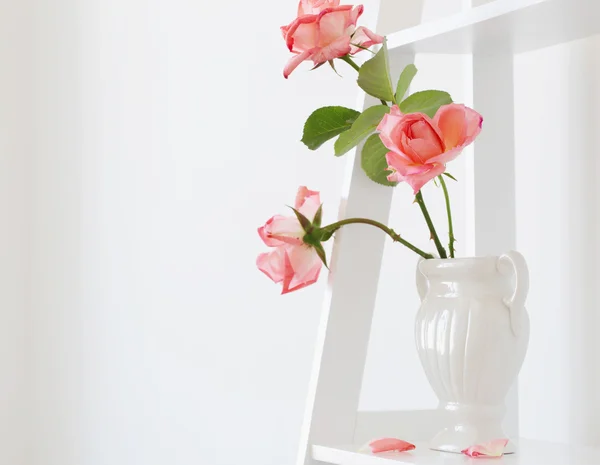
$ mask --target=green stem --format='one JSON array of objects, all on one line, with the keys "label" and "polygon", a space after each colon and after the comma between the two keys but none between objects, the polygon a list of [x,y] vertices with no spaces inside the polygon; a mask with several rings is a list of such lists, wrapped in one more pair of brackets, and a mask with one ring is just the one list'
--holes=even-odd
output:
[{"label": "green stem", "polygon": [[349,64],[351,66],[358,72],[360,69],[360,67],[351,59],[349,55],[346,55],[340,58],[340,59],[345,62]]},{"label": "green stem", "polygon": [[455,241],[451,209],[450,200],[448,190],[446,184],[442,175],[441,174],[438,178],[442,187],[444,194],[446,205],[449,233],[449,249],[450,257],[453,258],[455,257],[454,243]]},{"label": "green stem", "polygon": [[387,234],[395,241],[400,243],[419,255],[427,259],[432,259],[434,256],[425,252],[404,239],[398,234],[390,228],[379,222],[373,220],[361,218],[350,218],[331,224],[321,229],[331,232],[337,231],[340,227],[350,224],[365,224],[377,227]]},{"label": "green stem", "polygon": [[[360,67],[353,61],[349,55],[346,55],[340,58],[340,59],[345,62],[349,64],[351,66],[358,72],[360,71]],[[380,101],[382,104],[387,106],[388,105],[386,101],[382,99],[380,99]]]},{"label": "green stem", "polygon": [[433,239],[441,259],[447,258],[447,254],[439,239],[432,221],[428,211],[425,205],[423,197],[420,190],[416,195],[416,200],[420,207],[428,227],[432,238]]}]

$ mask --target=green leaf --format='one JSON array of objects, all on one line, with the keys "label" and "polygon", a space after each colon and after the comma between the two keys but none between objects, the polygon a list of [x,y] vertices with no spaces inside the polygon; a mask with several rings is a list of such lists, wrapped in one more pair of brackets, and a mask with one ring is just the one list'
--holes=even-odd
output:
[{"label": "green leaf", "polygon": [[444,175],[455,181],[458,181],[454,176],[449,173],[445,172],[441,174],[443,174]]},{"label": "green leaf", "polygon": [[318,109],[311,114],[307,120],[304,127],[302,142],[311,150],[315,150],[327,141],[337,136],[351,127],[353,123],[360,114],[360,112],[347,108],[339,106],[330,106]]},{"label": "green leaf", "polygon": [[382,100],[395,102],[394,94],[389,69],[389,61],[386,41],[385,41],[377,54],[362,65],[359,71],[358,84],[366,93]]},{"label": "green leaf", "polygon": [[385,114],[389,113],[390,109],[387,105],[378,105],[366,109],[355,121],[350,129],[342,133],[336,141],[334,147],[336,156],[340,156],[346,153],[357,145],[372,132],[374,131],[381,121]]},{"label": "green leaf", "polygon": [[413,79],[417,73],[417,67],[413,64],[408,64],[404,69],[401,74],[397,83],[396,94],[395,93],[396,102],[401,101],[408,90],[411,83]]},{"label": "green leaf", "polygon": [[426,91],[416,92],[405,99],[399,106],[402,113],[413,113],[417,112],[424,113],[433,118],[439,108],[443,105],[452,103],[452,100],[450,96],[447,92],[436,90],[428,90]]},{"label": "green leaf", "polygon": [[389,150],[383,145],[378,134],[372,134],[367,140],[361,152],[361,166],[368,177],[375,182],[387,186],[396,186],[397,183],[388,181],[387,177],[391,172],[387,170],[388,166],[385,156]]}]

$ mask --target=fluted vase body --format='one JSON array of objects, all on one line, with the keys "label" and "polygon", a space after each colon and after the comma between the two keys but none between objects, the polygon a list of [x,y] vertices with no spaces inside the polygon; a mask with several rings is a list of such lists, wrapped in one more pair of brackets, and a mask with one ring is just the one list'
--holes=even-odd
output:
[{"label": "fluted vase body", "polygon": [[[528,289],[528,273],[525,259],[518,252],[509,252],[499,257],[423,260],[418,263],[417,284],[422,302],[416,320],[416,343],[420,359],[428,379],[440,402],[439,408],[447,411],[448,422],[430,443],[432,449],[458,453],[470,446],[506,437],[501,425],[505,412],[505,398],[521,367],[526,353],[529,336],[529,320],[524,304]],[[514,452],[514,445],[510,442],[506,452]]]}]

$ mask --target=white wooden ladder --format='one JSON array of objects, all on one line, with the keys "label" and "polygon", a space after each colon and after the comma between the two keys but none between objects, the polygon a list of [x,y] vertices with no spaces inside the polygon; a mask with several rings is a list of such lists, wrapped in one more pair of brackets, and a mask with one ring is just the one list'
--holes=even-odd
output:
[{"label": "white wooden ladder", "polygon": [[[513,62],[514,54],[589,36],[600,32],[600,2],[596,0],[494,0],[446,18],[399,31],[388,36],[392,75],[397,77],[404,66],[414,61],[415,53],[468,54],[472,56],[473,88],[473,106],[485,116],[486,129],[475,144],[476,157],[472,157],[471,204],[466,206],[473,216],[476,255],[498,254],[516,247]],[[370,438],[388,436],[412,440],[428,440],[441,422],[439,411],[360,413],[358,407],[385,239],[377,230],[370,228],[347,228],[337,235],[331,262],[331,276],[323,308],[297,465],[313,465],[323,462],[351,465],[394,463],[455,463],[443,460],[463,460],[460,456],[435,460],[435,453],[422,447],[405,462],[402,457],[383,458],[357,453],[358,446]],[[365,216],[387,223],[392,199],[392,189],[377,185],[366,178],[355,153],[343,192],[340,218]],[[600,464],[600,452],[581,448],[576,452],[560,446],[522,442],[520,454],[504,458],[499,463]],[[518,392],[514,388],[508,399],[507,431],[511,436],[518,433]],[[361,96],[358,108],[362,109],[375,103],[369,97]]]}]

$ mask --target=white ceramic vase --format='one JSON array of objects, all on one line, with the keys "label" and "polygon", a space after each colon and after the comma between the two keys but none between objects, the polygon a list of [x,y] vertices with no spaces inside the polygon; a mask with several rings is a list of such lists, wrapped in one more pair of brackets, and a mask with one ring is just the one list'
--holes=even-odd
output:
[{"label": "white ceramic vase", "polygon": [[[498,257],[421,260],[417,268],[417,285],[422,303],[416,319],[416,342],[419,356],[429,381],[440,401],[439,409],[446,409],[447,424],[430,442],[431,449],[459,453],[469,446],[507,437],[502,428],[502,422],[505,412],[505,398],[523,363],[529,340],[529,319],[524,306],[528,289],[528,269],[522,254],[512,251]],[[514,445],[511,441],[505,453],[514,452]]]}]

